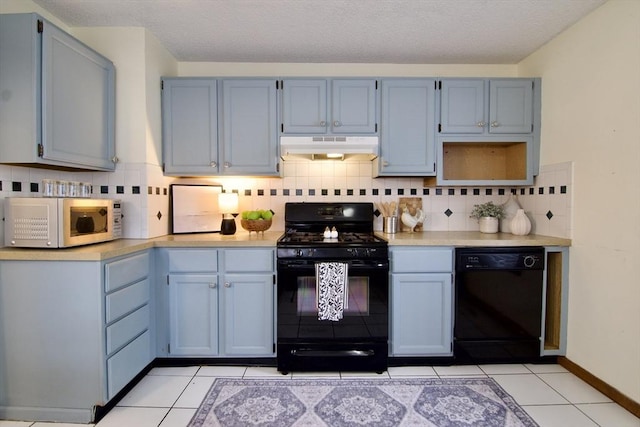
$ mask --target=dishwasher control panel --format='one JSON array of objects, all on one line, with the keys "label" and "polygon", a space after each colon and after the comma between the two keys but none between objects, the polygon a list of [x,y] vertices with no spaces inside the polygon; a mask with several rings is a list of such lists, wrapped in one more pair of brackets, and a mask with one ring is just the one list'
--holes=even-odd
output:
[{"label": "dishwasher control panel", "polygon": [[528,247],[506,248],[462,248],[456,250],[456,271],[479,270],[544,270],[544,248],[540,247]]}]

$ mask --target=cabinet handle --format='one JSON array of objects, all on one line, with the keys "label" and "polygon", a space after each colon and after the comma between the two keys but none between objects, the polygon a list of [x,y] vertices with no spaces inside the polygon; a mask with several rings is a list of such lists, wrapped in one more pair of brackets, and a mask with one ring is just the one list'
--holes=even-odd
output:
[{"label": "cabinet handle", "polygon": [[341,126],[341,122],[336,120],[336,121],[333,122],[333,126],[335,127],[339,127]]},{"label": "cabinet handle", "polygon": [[326,127],[327,126],[327,122],[323,120],[323,121],[320,122],[320,126],[322,127]]},{"label": "cabinet handle", "polygon": [[215,161],[211,161],[210,163],[210,167],[214,168],[217,167],[217,162]]},{"label": "cabinet handle", "polygon": [[209,286],[209,288],[214,289],[218,286],[217,285],[216,283],[210,283]]},{"label": "cabinet handle", "polygon": [[491,127],[499,127],[500,125],[497,121],[493,121],[492,123],[491,121]]},{"label": "cabinet handle", "polygon": [[224,168],[228,168],[232,166],[231,165],[230,162],[224,162]]},{"label": "cabinet handle", "polygon": [[113,156],[111,159],[112,163],[114,163],[115,164],[119,162],[119,158],[117,156]]},{"label": "cabinet handle", "polygon": [[389,162],[387,161],[383,161],[382,165],[384,166],[382,167],[386,167],[389,166]]},{"label": "cabinet handle", "polygon": [[230,288],[231,286],[230,282],[225,282],[224,287],[226,288]]},{"label": "cabinet handle", "polygon": [[477,122],[477,127],[484,127],[486,123],[483,121]]}]

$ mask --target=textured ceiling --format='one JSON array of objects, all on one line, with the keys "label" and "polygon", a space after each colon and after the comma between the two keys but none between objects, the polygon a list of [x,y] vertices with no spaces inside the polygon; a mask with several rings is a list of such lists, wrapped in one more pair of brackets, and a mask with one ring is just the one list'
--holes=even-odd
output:
[{"label": "textured ceiling", "polygon": [[96,26],[146,27],[180,61],[343,63],[451,64],[514,64],[524,58],[607,0],[33,0],[71,27]]}]

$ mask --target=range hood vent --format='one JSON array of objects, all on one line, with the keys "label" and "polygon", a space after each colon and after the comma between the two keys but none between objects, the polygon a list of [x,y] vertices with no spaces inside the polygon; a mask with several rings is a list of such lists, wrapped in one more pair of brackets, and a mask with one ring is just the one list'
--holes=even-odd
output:
[{"label": "range hood vent", "polygon": [[348,158],[355,159],[374,160],[378,155],[379,146],[378,137],[372,136],[363,137],[361,136],[353,136],[349,137],[341,136],[284,136],[280,138],[280,149],[282,160],[301,158],[314,160],[327,159],[343,160]]}]

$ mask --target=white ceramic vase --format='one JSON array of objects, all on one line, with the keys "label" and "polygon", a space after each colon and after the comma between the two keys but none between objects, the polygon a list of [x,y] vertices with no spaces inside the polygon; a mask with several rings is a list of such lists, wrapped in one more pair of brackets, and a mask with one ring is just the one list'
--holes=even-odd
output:
[{"label": "white ceramic vase", "polygon": [[499,222],[498,218],[492,217],[483,217],[479,219],[480,232],[485,233],[497,233],[499,226]]},{"label": "white ceramic vase", "polygon": [[531,223],[528,217],[523,209],[518,209],[510,224],[511,228],[511,233],[515,235],[527,235],[531,230]]},{"label": "white ceramic vase", "polygon": [[509,199],[503,205],[505,216],[504,218],[500,220],[500,231],[508,233],[511,232],[511,222],[517,212],[521,207],[517,200],[516,196],[513,193],[509,195]]}]

